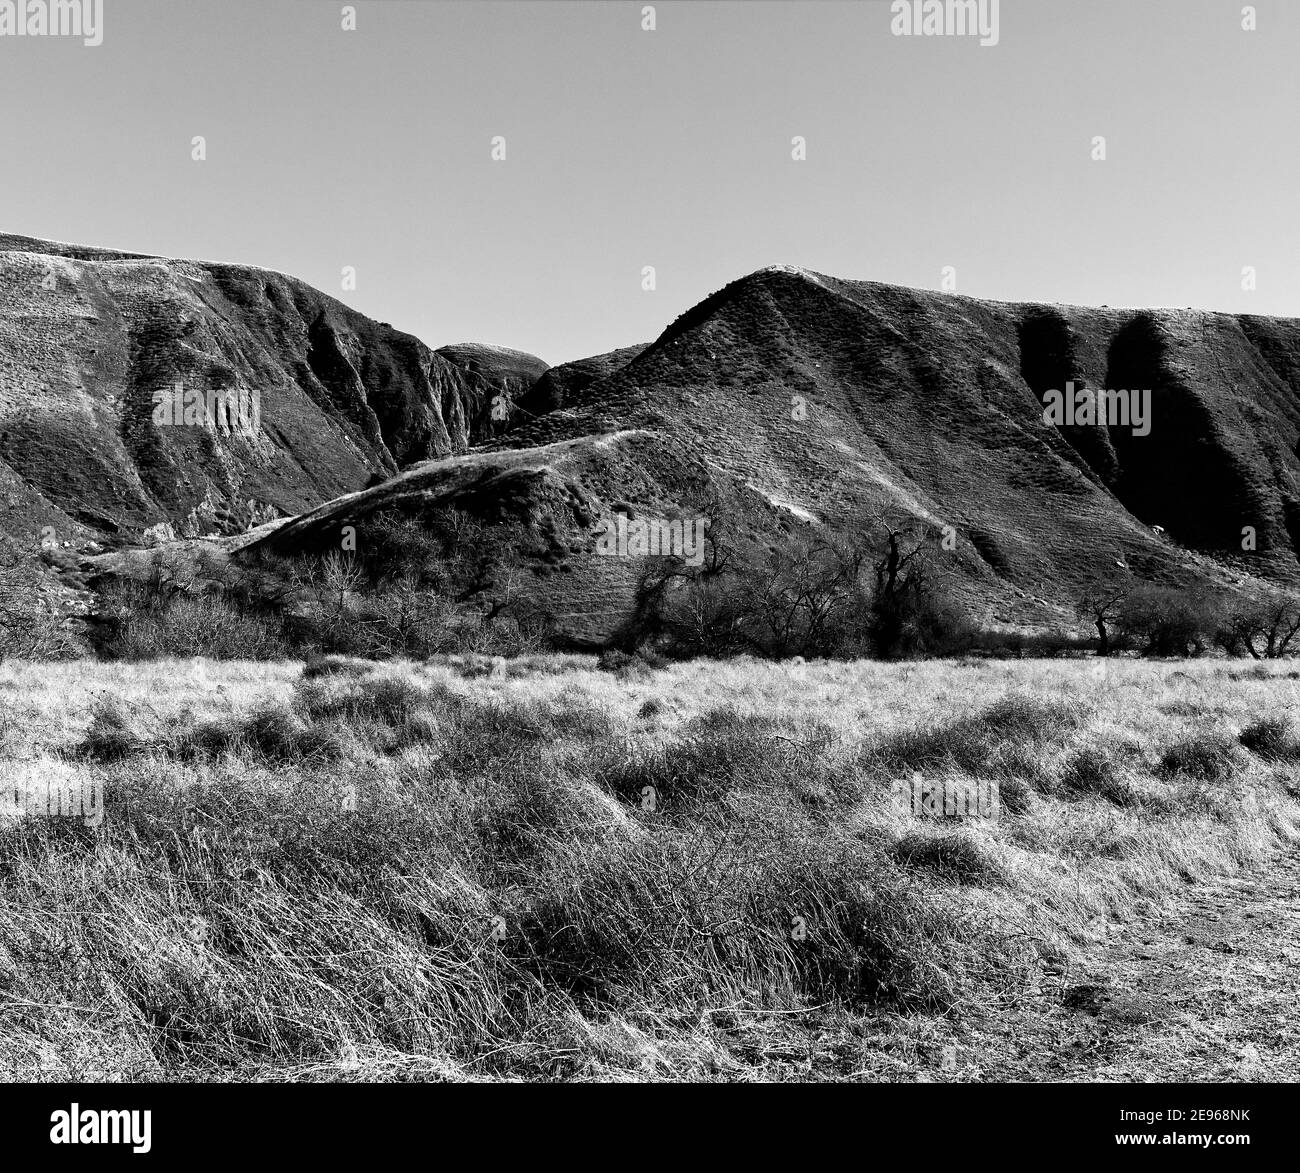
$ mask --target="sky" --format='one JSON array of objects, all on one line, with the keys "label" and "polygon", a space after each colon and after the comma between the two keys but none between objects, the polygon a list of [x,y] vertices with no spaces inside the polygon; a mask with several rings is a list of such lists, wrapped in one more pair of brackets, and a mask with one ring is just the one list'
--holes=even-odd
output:
[{"label": "sky", "polygon": [[[996,46],[965,36],[895,36],[890,0],[692,0],[656,3],[650,32],[639,0],[359,0],[353,31],[336,0],[104,0],[102,45],[71,38],[0,36],[0,231],[163,255],[251,264],[290,273],[433,346],[475,340],[526,350],[554,364],[654,339],[676,316],[731,280],[769,264],[797,265],[834,276],[942,289],[1005,300],[1196,308],[1300,316],[1300,69],[1300,2],[1261,0],[1247,32],[1241,3],[1224,0],[1000,0]],[[505,159],[493,159],[493,137],[505,137]],[[206,140],[206,159],[194,159],[194,137]]]}]

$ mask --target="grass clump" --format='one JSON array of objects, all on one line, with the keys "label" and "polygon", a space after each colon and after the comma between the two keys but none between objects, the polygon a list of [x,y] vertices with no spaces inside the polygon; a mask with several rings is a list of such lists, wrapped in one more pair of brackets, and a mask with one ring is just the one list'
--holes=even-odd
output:
[{"label": "grass clump", "polygon": [[1140,799],[1130,782],[1122,775],[1110,753],[1100,747],[1088,746],[1075,752],[1069,759],[1061,775],[1061,783],[1069,795],[1096,795],[1117,806],[1130,807],[1138,805]]},{"label": "grass clump", "polygon": [[836,767],[828,731],[813,725],[795,729],[777,719],[741,713],[731,706],[713,709],[691,720],[671,742],[611,746],[597,755],[596,777],[601,784],[623,800],[636,804],[651,804],[660,813],[695,812],[723,803],[730,796],[776,791],[815,802],[837,793],[843,794],[848,783]]},{"label": "grass clump", "polygon": [[92,702],[90,722],[79,748],[89,757],[102,761],[116,761],[144,751],[148,746],[137,729],[134,717],[120,698],[103,693]]},{"label": "grass clump", "polygon": [[1205,732],[1180,740],[1166,749],[1160,759],[1159,772],[1164,776],[1185,775],[1199,780],[1220,782],[1231,778],[1236,765],[1236,742],[1223,732]]},{"label": "grass clump", "polygon": [[1263,717],[1252,722],[1242,729],[1238,740],[1247,750],[1267,760],[1280,761],[1300,756],[1300,749],[1292,735],[1289,721],[1283,717]]},{"label": "grass clump", "polygon": [[370,662],[337,655],[315,655],[308,658],[303,667],[303,679],[311,679],[338,675],[355,676],[364,676],[373,670],[374,665]]},{"label": "grass clump", "polygon": [[876,766],[899,777],[915,770],[934,771],[949,765],[974,774],[987,771],[1012,747],[1039,747],[1066,739],[1082,723],[1083,715],[1073,704],[1013,694],[1001,698],[982,712],[937,726],[917,726],[887,735],[866,746],[865,754]]},{"label": "grass clump", "polygon": [[1003,881],[1002,869],[972,835],[962,831],[937,833],[929,830],[919,830],[905,834],[893,848],[893,856],[904,868],[926,871],[954,883],[976,886],[988,886]]}]

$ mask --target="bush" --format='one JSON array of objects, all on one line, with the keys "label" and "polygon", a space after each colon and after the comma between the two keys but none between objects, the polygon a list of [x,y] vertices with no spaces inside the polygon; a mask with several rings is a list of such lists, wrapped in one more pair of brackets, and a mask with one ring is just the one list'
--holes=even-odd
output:
[{"label": "bush", "polygon": [[244,610],[224,595],[176,593],[160,599],[145,585],[123,582],[111,587],[100,602],[104,620],[97,641],[100,653],[111,659],[144,660],[166,657],[206,657],[222,660],[273,660],[290,658],[294,652],[280,622],[273,616]]},{"label": "bush", "polygon": [[871,602],[866,630],[872,653],[883,659],[963,655],[977,645],[977,633],[959,606],[936,586],[928,583],[924,587],[903,592],[891,599],[875,596]]},{"label": "bush", "polygon": [[1281,658],[1289,653],[1300,635],[1300,599],[1288,593],[1271,592],[1262,598],[1235,601],[1228,607],[1215,635],[1216,642],[1232,656],[1246,652],[1256,660]]},{"label": "bush", "polygon": [[114,580],[102,590],[94,645],[106,657],[131,660],[173,656],[263,660],[326,655],[378,658],[466,653],[516,656],[549,651],[553,642],[547,624],[532,612],[513,613],[495,578],[502,555],[500,543],[484,541],[482,526],[454,510],[436,512],[419,522],[390,517],[369,519],[364,558],[331,550],[285,557],[264,553],[248,564],[220,563],[170,550],[155,557],[147,580]]},{"label": "bush", "polygon": [[1202,654],[1218,628],[1211,601],[1199,593],[1172,588],[1143,584],[1131,592],[1121,605],[1116,623],[1119,633],[1147,655],[1177,657]]},{"label": "bush", "polygon": [[610,648],[600,653],[597,659],[597,669],[606,672],[617,672],[627,668],[635,662],[635,658],[630,654],[624,651]]},{"label": "bush", "polygon": [[961,609],[945,594],[929,567],[926,535],[885,524],[879,541],[867,533],[845,536],[819,530],[795,534],[759,558],[745,562],[737,549],[709,534],[708,555],[700,568],[673,567],[642,580],[637,635],[664,636],[673,655],[725,656],[747,651],[775,658],[852,658],[870,654],[883,658],[959,654],[970,646],[975,636]]},{"label": "bush", "polygon": [[662,632],[668,649],[673,656],[683,658],[696,656],[723,657],[749,649],[751,644],[749,603],[738,575],[710,576],[699,575],[680,585],[670,588],[662,583],[643,605],[653,613],[646,623],[656,632]]},{"label": "bush", "polygon": [[607,649],[597,657],[597,670],[613,673],[620,680],[624,681],[648,678],[652,674],[653,664],[640,652],[632,655],[617,649]]},{"label": "bush", "polygon": [[[1036,658],[1054,658],[1080,655],[1096,641],[1059,631],[1028,632],[979,630],[963,627],[961,636],[952,641],[953,652],[945,654],[980,654],[999,657]],[[1117,650],[1113,639],[1110,645],[1111,650]]]}]

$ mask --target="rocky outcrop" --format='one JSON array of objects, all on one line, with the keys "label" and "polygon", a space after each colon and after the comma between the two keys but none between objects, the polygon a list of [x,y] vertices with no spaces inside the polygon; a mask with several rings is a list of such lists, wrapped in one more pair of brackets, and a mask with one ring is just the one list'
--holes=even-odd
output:
[{"label": "rocky outcrop", "polygon": [[484,443],[507,434],[521,418],[520,405],[549,368],[544,361],[524,352],[502,347],[471,343],[441,347],[436,353],[448,363],[459,376],[446,389],[443,406],[444,416],[452,422],[458,435],[463,435],[470,445]]}]

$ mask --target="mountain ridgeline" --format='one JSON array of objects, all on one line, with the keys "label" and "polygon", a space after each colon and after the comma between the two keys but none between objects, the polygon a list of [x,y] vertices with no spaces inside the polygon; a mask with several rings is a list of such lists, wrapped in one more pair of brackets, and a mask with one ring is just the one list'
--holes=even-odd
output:
[{"label": "mountain ridgeline", "polygon": [[[978,622],[1024,628],[1062,622],[1082,584],[1116,564],[1143,580],[1232,591],[1300,580],[1300,323],[1288,319],[1175,310],[1121,310],[991,302],[775,267],[739,279],[680,316],[654,342],[554,368],[518,351],[468,344],[435,350],[288,277],[247,267],[165,260],[0,236],[0,530],[28,539],[44,526],[121,550],[164,538],[207,538],[244,557],[332,548],[345,525],[360,534],[380,515],[420,515],[452,505],[479,518],[511,567],[510,586],[574,645],[599,646],[617,637],[637,610],[647,557],[604,557],[596,547],[603,523],[617,514],[638,518],[690,517],[704,510],[754,559],[811,529],[855,534],[885,517],[947,535],[941,567],[954,595]],[[257,425],[161,426],[155,414],[159,391],[174,386],[258,401]],[[1145,418],[1051,417],[1044,409],[1069,388],[1107,392]]]}]

